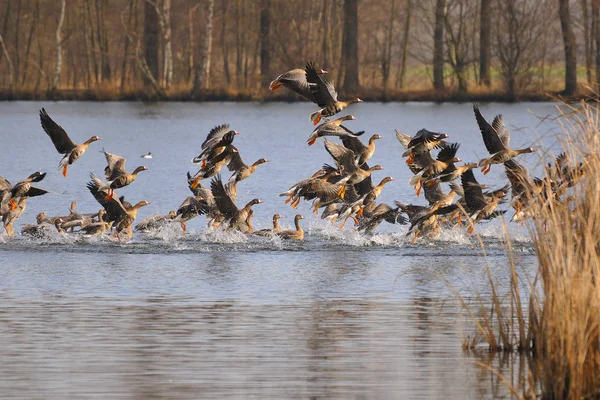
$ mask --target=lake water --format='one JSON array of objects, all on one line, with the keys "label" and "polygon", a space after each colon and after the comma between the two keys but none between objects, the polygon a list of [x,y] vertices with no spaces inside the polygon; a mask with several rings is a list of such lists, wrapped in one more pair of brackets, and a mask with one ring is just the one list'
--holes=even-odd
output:
[{"label": "lake water", "polygon": [[[519,359],[500,359],[482,351],[475,354],[462,352],[462,340],[473,333],[473,324],[458,305],[453,289],[469,298],[487,290],[484,266],[487,262],[501,285],[509,282],[501,223],[497,222],[478,226],[488,254],[484,257],[477,240],[462,230],[447,231],[436,241],[405,239],[406,226],[381,225],[372,235],[357,234],[349,223],[343,230],[314,217],[304,202],[298,209],[305,217],[306,241],[297,244],[205,229],[204,217],[189,222],[185,238],[177,224],[152,235],[136,233],[130,243],[55,234],[43,239],[0,236],[0,392],[11,398],[339,398],[396,398],[425,399],[506,398],[509,390],[475,361],[487,363],[515,382],[522,366]],[[312,128],[308,116],[313,109],[310,104],[206,103],[164,103],[0,102],[0,174],[14,183],[37,170],[48,171],[46,179],[38,184],[52,193],[29,201],[25,215],[14,225],[17,232],[41,210],[50,215],[66,215],[71,201],[78,200],[78,212],[97,212],[98,205],[85,186],[91,171],[101,177],[105,164],[101,149],[127,157],[128,171],[142,164],[149,167],[133,185],[118,191],[133,203],[143,199],[152,203],[139,211],[138,219],[176,209],[189,193],[185,173],[197,171],[191,162],[211,127],[225,122],[242,133],[234,140],[246,164],[264,156],[271,161],[238,186],[239,204],[259,196],[265,203],[255,206],[254,228],[269,227],[273,213],[281,213],[283,226],[291,227],[295,212],[277,195],[330,161],[321,139],[312,148],[305,145]],[[422,128],[447,133],[460,144],[459,157],[472,162],[486,155],[470,104],[361,104],[348,109],[358,119],[347,123],[348,128],[382,134],[372,161],[385,167],[374,175],[375,182],[388,175],[397,179],[386,186],[379,200],[391,204],[396,200],[423,204],[408,184],[409,174],[393,129],[412,134]],[[515,148],[542,144],[555,150],[559,128],[547,116],[557,114],[552,103],[482,104],[481,111],[489,119],[503,112]],[[94,134],[102,137],[70,169],[66,180],[56,168],[60,157],[39,125],[38,111],[42,107],[80,143]],[[535,268],[536,259],[526,230],[510,224],[518,267],[530,272]],[[490,174],[476,177],[490,186],[502,187],[507,181],[500,166],[493,166]],[[523,156],[522,161],[534,169],[540,164],[538,154]],[[152,151],[153,159],[139,158]]]}]

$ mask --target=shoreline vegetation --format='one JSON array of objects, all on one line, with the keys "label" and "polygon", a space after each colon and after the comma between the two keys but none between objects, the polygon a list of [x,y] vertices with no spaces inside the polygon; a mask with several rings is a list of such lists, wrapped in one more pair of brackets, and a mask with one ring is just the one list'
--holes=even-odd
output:
[{"label": "shoreline vegetation", "polygon": [[[476,294],[472,299],[455,294],[474,324],[475,334],[463,341],[463,350],[476,353],[484,350],[501,358],[506,354],[518,353],[524,361],[520,364],[519,381],[505,378],[486,363],[478,363],[481,367],[495,373],[517,399],[534,399],[541,394],[543,399],[592,399],[600,396],[600,265],[600,182],[594,173],[600,168],[600,107],[597,102],[571,105],[563,104],[559,118],[563,132],[561,143],[565,156],[563,162],[582,171],[581,180],[559,193],[552,192],[550,184],[539,201],[534,203],[530,219],[524,222],[530,232],[539,266],[532,277],[520,268],[518,254],[513,250],[509,233],[505,233],[510,283],[498,282],[490,265],[484,267],[488,277],[489,295]],[[542,179],[552,183],[562,172],[554,167],[554,160],[550,160]],[[485,245],[480,241],[481,249],[485,254]]]},{"label": "shoreline vegetation", "polygon": [[[261,92],[257,91],[205,90],[199,95],[194,96],[187,90],[173,90],[168,93],[159,93],[148,91],[143,89],[118,92],[108,89],[59,89],[43,91],[23,90],[16,92],[6,89],[0,88],[0,101],[89,101],[93,102],[116,101],[134,101],[153,102],[158,101],[191,102],[281,102],[293,103],[306,101],[303,98],[283,89],[275,93],[267,91]],[[563,96],[563,92],[525,92],[514,96],[501,91],[462,92],[450,90],[441,91],[431,90],[422,90],[400,91],[384,94],[379,91],[364,90],[360,92],[360,99],[369,102],[428,102],[441,103],[450,102],[454,103],[489,102],[509,103],[524,102],[548,102],[563,101],[569,103],[580,101],[595,101],[595,97],[587,90],[571,96]]]}]

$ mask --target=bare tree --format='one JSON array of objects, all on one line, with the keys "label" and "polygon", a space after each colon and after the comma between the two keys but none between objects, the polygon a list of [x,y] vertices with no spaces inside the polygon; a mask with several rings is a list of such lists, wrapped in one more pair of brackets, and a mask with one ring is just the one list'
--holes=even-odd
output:
[{"label": "bare tree", "polygon": [[544,52],[540,50],[540,44],[546,32],[543,24],[538,23],[539,19],[544,19],[544,2],[533,2],[526,0],[497,0],[496,20],[498,27],[496,34],[496,53],[499,61],[504,83],[505,90],[509,97],[514,99],[520,91],[528,87],[532,80],[536,66],[540,65]]},{"label": "bare tree", "polygon": [[358,40],[358,0],[344,0],[344,18],[343,33],[342,56],[342,61],[345,66],[345,71],[343,85],[344,91],[348,94],[356,94],[359,89],[359,79]]},{"label": "bare tree", "polygon": [[66,6],[66,0],[62,0],[61,11],[55,36],[56,40],[56,60],[55,69],[52,82],[51,90],[56,90],[59,80],[62,68],[62,26],[64,21]]},{"label": "bare tree", "polygon": [[395,6],[396,2],[395,0],[391,0],[389,18],[386,36],[381,59],[381,63],[383,79],[383,94],[385,100],[388,96],[388,86],[390,74],[391,73],[392,45],[393,29],[395,17]]},{"label": "bare tree", "polygon": [[475,32],[474,33],[473,25],[468,23],[476,17],[471,13],[475,8],[470,0],[452,0],[448,2],[448,6],[444,16],[445,30],[445,44],[447,56],[446,61],[452,68],[454,75],[458,82],[458,91],[465,94],[468,90],[466,73],[469,65],[474,61],[469,55],[469,40],[473,40]]},{"label": "bare tree", "polygon": [[412,9],[412,0],[406,0],[405,18],[404,25],[404,29],[402,43],[402,50],[401,67],[399,71],[399,87],[404,88],[405,84],[405,80],[407,65],[409,42],[410,25]]},{"label": "bare tree", "polygon": [[6,59],[8,63],[9,75],[9,79],[11,87],[14,85],[15,77],[14,79],[13,65],[8,52],[2,35],[0,33],[0,45],[2,48],[2,53],[1,53]]},{"label": "bare tree", "polygon": [[158,31],[159,27],[158,14],[155,5],[147,0],[144,3],[144,26],[143,39],[144,59],[147,71],[143,70],[144,81],[146,85],[153,85],[151,79],[149,79],[149,73],[153,79],[157,79],[159,70],[159,55],[158,51],[159,47],[159,36]]},{"label": "bare tree", "polygon": [[158,17],[158,21],[163,37],[163,73],[162,82],[164,87],[168,89],[171,85],[173,74],[173,59],[171,37],[171,18],[170,14],[171,6],[171,0],[163,0],[162,6],[162,10],[160,9],[158,0],[154,4],[155,10]]},{"label": "bare tree", "polygon": [[445,89],[444,78],[444,31],[446,8],[446,0],[436,0],[435,15],[434,41],[433,64],[434,89],[439,90]]},{"label": "bare tree", "polygon": [[261,44],[260,57],[261,87],[265,89],[268,85],[271,78],[270,69],[271,59],[270,36],[270,24],[271,16],[270,12],[271,4],[271,0],[262,0],[261,3],[260,26],[260,40]]},{"label": "bare tree", "polygon": [[480,30],[479,61],[480,67],[479,71],[480,79],[479,84],[489,87],[491,86],[491,28],[491,16],[492,12],[491,8],[492,0],[481,0],[480,19]]},{"label": "bare tree", "polygon": [[208,8],[206,11],[205,29],[204,40],[200,52],[200,58],[201,60],[200,67],[196,69],[196,73],[192,93],[192,97],[195,98],[199,96],[204,88],[208,87],[211,60],[212,44],[212,32],[213,20],[214,0],[208,0]]},{"label": "bare tree", "polygon": [[573,31],[571,17],[569,9],[569,0],[558,0],[559,4],[559,8],[558,12],[562,30],[565,58],[565,86],[564,95],[571,95],[575,93],[577,89],[577,73],[576,50],[576,43],[575,36]]}]

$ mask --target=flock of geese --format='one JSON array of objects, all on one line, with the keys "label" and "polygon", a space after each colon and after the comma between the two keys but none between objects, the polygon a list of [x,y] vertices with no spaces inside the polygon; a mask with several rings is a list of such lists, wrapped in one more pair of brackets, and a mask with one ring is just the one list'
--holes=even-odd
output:
[{"label": "flock of geese", "polygon": [[[384,221],[393,224],[410,224],[407,236],[436,238],[444,227],[463,226],[472,234],[476,223],[503,215],[508,210],[498,208],[506,202],[515,210],[512,221],[521,222],[536,215],[552,201],[560,201],[568,188],[576,184],[586,172],[586,164],[573,162],[563,153],[548,167],[544,178],[531,178],[527,169],[515,160],[520,154],[534,152],[534,148],[510,149],[509,133],[504,124],[502,116],[498,115],[489,124],[475,103],[473,111],[489,156],[476,163],[463,163],[457,156],[460,144],[448,142],[449,135],[421,129],[412,137],[396,130],[396,136],[404,151],[402,156],[413,175],[409,182],[419,198],[422,191],[428,205],[418,205],[396,202],[393,206],[376,202],[386,184],[394,179],[387,176],[374,186],[371,176],[373,171],[382,170],[380,165],[369,166],[368,162],[374,154],[376,140],[382,138],[377,134],[372,135],[366,144],[359,139],[365,132],[353,132],[342,124],[355,119],[351,114],[332,120],[327,119],[360,100],[339,101],[333,84],[324,77],[327,72],[308,62],[305,68],[288,71],[271,82],[270,91],[282,86],[317,104],[320,109],[309,116],[316,126],[307,141],[310,146],[323,136],[325,148],[334,161],[330,164],[326,163],[310,177],[294,184],[280,195],[295,209],[302,200],[312,202],[312,211],[323,218],[344,224],[352,218],[358,231],[370,232]],[[87,188],[102,208],[95,214],[82,214],[75,211],[76,202],[72,203],[69,215],[49,217],[44,213],[38,213],[36,224],[24,225],[20,234],[41,237],[54,228],[62,233],[97,235],[112,232],[119,240],[130,239],[134,230],[146,232],[174,223],[179,223],[185,235],[187,221],[202,215],[206,217],[210,226],[261,236],[278,236],[284,239],[304,240],[304,231],[299,223],[303,218],[299,213],[294,217],[295,230],[279,230],[279,214],[274,214],[272,228],[255,230],[252,224],[253,206],[263,202],[256,197],[241,208],[236,204],[237,185],[251,176],[266,159],[262,158],[250,165],[244,163],[239,151],[233,144],[238,133],[226,124],[211,129],[201,147],[201,153],[191,161],[201,167],[194,175],[187,173],[187,182],[191,193],[177,210],[164,215],[154,215],[135,225],[138,210],[149,204],[145,199],[133,205],[113,193],[117,190],[132,184],[147,167],[141,165],[129,173],[125,168],[125,158],[103,151],[106,159],[105,181],[91,173]],[[46,190],[33,186],[44,179],[46,173],[36,172],[14,185],[0,176],[0,217],[7,235],[14,236],[13,224],[24,212],[28,198],[47,194]],[[81,144],[74,143],[65,130],[42,108],[39,114],[41,126],[63,158],[59,161],[59,169],[66,178],[69,166],[76,162],[99,137],[93,136]],[[483,174],[487,174],[493,165],[504,165],[509,185],[490,191],[476,180],[474,170],[480,167]],[[225,183],[220,176],[224,166],[233,174]],[[149,153],[141,158],[151,158],[153,154]],[[326,139],[337,137],[339,142]]]}]

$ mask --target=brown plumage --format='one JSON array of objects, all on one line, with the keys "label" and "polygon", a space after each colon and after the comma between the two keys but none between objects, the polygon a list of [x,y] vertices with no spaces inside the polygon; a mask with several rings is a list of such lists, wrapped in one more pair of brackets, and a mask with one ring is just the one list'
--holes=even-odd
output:
[{"label": "brown plumage", "polygon": [[225,188],[219,175],[211,180],[211,189],[217,206],[219,210],[224,217],[225,221],[229,221],[229,227],[240,231],[244,233],[248,233],[250,227],[246,223],[247,218],[252,206],[258,204],[263,203],[263,201],[259,199],[253,199],[242,208],[238,209],[232,197]]},{"label": "brown plumage", "polygon": [[126,207],[121,200],[116,198],[106,199],[107,191],[106,189],[107,185],[91,173],[91,181],[86,184],[87,188],[102,207],[106,210],[106,214],[104,220],[109,222],[113,221],[113,226],[116,230],[117,237],[121,242],[121,233],[130,238],[132,235],[132,226],[135,219],[139,208],[151,204],[144,199],[131,207]]},{"label": "brown plumage", "polygon": [[355,120],[356,118],[350,114],[345,116],[334,120],[327,121],[315,128],[309,137],[307,141],[309,146],[313,145],[317,139],[317,138],[327,136],[336,136],[341,138],[348,137],[357,137],[363,134],[365,132],[355,133],[342,125],[341,125],[344,121],[349,120]]},{"label": "brown plumage", "polygon": [[43,107],[40,111],[40,116],[41,126],[52,141],[58,153],[65,155],[59,163],[59,169],[62,169],[63,176],[67,177],[68,165],[72,164],[84,154],[90,143],[100,140],[101,138],[97,136],[91,136],[88,140],[81,144],[74,143],[63,128],[50,118],[45,109]]},{"label": "brown plumage", "polygon": [[449,138],[449,135],[442,133],[437,133],[429,131],[426,129],[420,129],[405,145],[405,140],[406,136],[397,131],[396,132],[397,139],[400,141],[407,150],[401,155],[408,158],[406,161],[407,164],[411,164],[416,156],[426,153],[428,153],[435,148],[442,148],[446,145],[443,139]]},{"label": "brown plumage", "polygon": [[270,236],[272,235],[280,232],[279,224],[278,220],[282,217],[278,214],[274,214],[273,219],[273,227],[272,229],[266,228],[268,229],[263,229],[256,231],[252,233],[259,236]]},{"label": "brown plumage", "polygon": [[338,101],[337,97],[338,95],[332,82],[326,80],[319,75],[312,64],[308,63],[306,67],[306,78],[314,98],[314,102],[320,107],[323,107],[320,110],[311,114],[310,119],[316,126],[319,123],[322,117],[328,117],[336,114],[344,109],[351,104],[361,102],[363,101],[358,97],[348,101]]},{"label": "brown plumage", "polygon": [[[311,101],[316,102],[309,86],[306,76],[306,69],[297,68],[284,73],[280,75],[270,83],[269,88],[272,92],[281,86],[293,91],[298,94]],[[327,74],[327,70],[319,69],[315,72],[320,75]]]},{"label": "brown plumage", "polygon": [[41,189],[32,186],[32,183],[39,182],[44,179],[47,173],[35,172],[25,179],[12,186],[4,177],[0,177],[0,203],[4,204],[8,202],[8,205],[12,211],[17,205],[15,199],[23,197],[35,197],[49,193],[45,190]]},{"label": "brown plumage", "polygon": [[228,181],[227,185],[233,195],[236,196],[237,194],[237,183],[251,176],[256,170],[258,166],[269,161],[263,158],[258,160],[251,165],[247,165],[242,161],[241,157],[238,152],[232,154],[231,159],[228,165],[228,169],[234,172]]},{"label": "brown plumage", "polygon": [[510,135],[504,124],[502,115],[500,114],[495,117],[491,125],[485,120],[476,104],[474,104],[473,108],[477,122],[481,132],[486,148],[491,155],[489,158],[481,159],[478,164],[481,168],[484,175],[489,172],[492,164],[500,164],[505,163],[511,160],[515,157],[521,154],[534,152],[536,150],[530,147],[516,150],[509,148]]},{"label": "brown plumage", "polygon": [[127,186],[135,181],[139,172],[148,170],[148,168],[144,166],[139,166],[131,173],[126,173],[125,166],[126,158],[113,154],[107,152],[103,149],[104,154],[108,165],[105,169],[105,176],[108,181],[110,181],[109,188],[106,200],[110,200],[114,194],[114,190],[120,188]]},{"label": "brown plumage", "polygon": [[176,213],[174,220],[179,222],[182,229],[184,235],[186,234],[187,230],[186,222],[200,215],[206,214],[208,211],[208,207],[205,199],[201,196],[188,196],[184,201],[179,207]]},{"label": "brown plumage", "polygon": [[[209,133],[201,146],[201,153],[192,160],[192,163],[197,164],[201,164],[201,170],[204,171],[210,168],[210,164],[216,164],[222,162],[224,158],[236,148],[232,144],[235,137],[240,132],[233,130],[229,130],[229,124],[224,124],[214,127]],[[223,165],[227,165],[228,161]],[[221,153],[226,152],[226,154]]]},{"label": "brown plumage", "polygon": [[356,156],[352,150],[333,142],[325,140],[325,148],[334,159],[338,167],[339,172],[344,177],[339,181],[340,187],[338,194],[343,200],[345,193],[346,185],[355,185],[370,177],[372,172],[376,170],[383,170],[383,168],[379,165],[366,169],[361,168],[356,161]]},{"label": "brown plumage", "polygon": [[277,235],[283,239],[290,240],[304,240],[304,232],[299,223],[300,220],[305,218],[301,215],[297,213],[294,220],[295,226],[295,230],[288,230],[279,232]]},{"label": "brown plumage", "polygon": [[[445,145],[439,153],[436,159],[431,162],[427,162],[421,165],[423,169],[412,177],[409,182],[410,185],[415,187],[417,196],[419,196],[422,188],[422,182],[433,178],[439,175],[451,172],[455,168],[454,163],[462,161],[460,160],[462,159],[455,157],[459,147],[459,143],[453,143],[449,145]],[[415,162],[427,159],[430,159],[429,150],[413,160]]]}]

